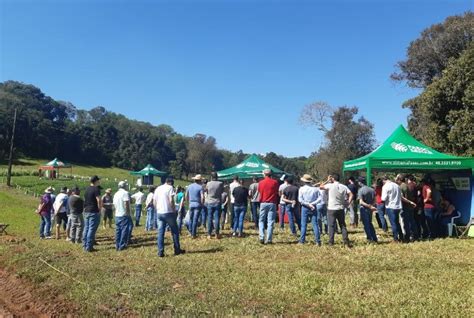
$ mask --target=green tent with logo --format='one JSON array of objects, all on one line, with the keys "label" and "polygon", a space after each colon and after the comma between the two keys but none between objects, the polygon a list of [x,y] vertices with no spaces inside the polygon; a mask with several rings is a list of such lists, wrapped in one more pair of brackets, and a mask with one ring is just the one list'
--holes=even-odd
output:
[{"label": "green tent with logo", "polygon": [[141,176],[144,185],[153,185],[153,177],[156,176],[164,176],[168,174],[155,168],[150,164],[148,164],[145,168],[139,171],[133,171],[129,173],[132,175],[137,176]]},{"label": "green tent with logo", "polygon": [[59,177],[59,173],[60,169],[69,168],[71,169],[70,171],[72,175],[72,166],[73,165],[64,162],[58,159],[59,158],[54,158],[53,160],[39,167],[40,173],[40,175],[42,175],[44,170],[44,172],[45,176],[52,179],[57,178]]},{"label": "green tent with logo", "polygon": [[372,152],[362,157],[352,160],[344,162],[343,167],[343,171],[366,170],[367,179],[367,183],[371,185],[371,174],[372,170],[382,170],[382,171],[395,170],[469,170],[474,173],[474,157],[459,157],[441,153],[425,145],[411,136],[401,124],[385,141],[385,142]]},{"label": "green tent with logo", "polygon": [[286,173],[285,172],[267,163],[254,154],[252,154],[239,164],[233,167],[223,170],[217,172],[219,180],[227,180],[232,179],[235,175],[242,179],[250,179],[254,177],[262,177],[263,170],[267,169],[271,170],[274,176],[280,176]]}]

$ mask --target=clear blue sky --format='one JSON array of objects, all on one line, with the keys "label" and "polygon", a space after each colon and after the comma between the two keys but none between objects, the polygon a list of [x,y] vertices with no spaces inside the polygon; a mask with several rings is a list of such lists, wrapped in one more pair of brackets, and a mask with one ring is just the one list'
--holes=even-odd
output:
[{"label": "clear blue sky", "polygon": [[442,21],[448,16],[472,9],[472,1],[242,1],[85,1],[44,1],[0,0],[1,53],[0,80],[16,80],[36,85],[53,98],[71,102],[79,108],[88,109],[100,105],[134,119],[170,125],[177,131],[186,135],[201,133],[214,136],[221,148],[260,153],[272,151],[288,156],[308,155],[318,147],[323,138],[313,129],[300,127],[298,119],[302,106],[321,99],[332,105],[357,105],[360,113],[375,124],[376,137],[380,143],[401,123],[406,124],[407,111],[401,108],[402,102],[417,93],[406,87],[392,83],[389,78],[397,61],[404,58],[407,46],[426,27]]}]

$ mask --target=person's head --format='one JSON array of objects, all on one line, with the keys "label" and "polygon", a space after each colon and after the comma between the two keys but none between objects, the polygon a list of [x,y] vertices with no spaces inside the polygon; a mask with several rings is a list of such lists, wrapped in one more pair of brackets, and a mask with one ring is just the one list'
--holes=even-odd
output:
[{"label": "person's head", "polygon": [[143,188],[141,187],[139,187],[138,190],[138,192],[143,192]]},{"label": "person's head", "polygon": [[361,175],[358,179],[359,185],[362,186],[366,185],[367,184],[366,182],[366,178],[362,176]]},{"label": "person's head", "polygon": [[294,178],[290,176],[288,177],[287,177],[285,181],[290,185],[293,185],[294,183]]},{"label": "person's head", "polygon": [[62,187],[60,191],[60,193],[66,194],[68,192],[68,188],[66,187]]},{"label": "person's head", "polygon": [[271,177],[272,173],[271,169],[264,169],[263,172],[264,177]]},{"label": "person's head", "polygon": [[184,191],[183,187],[179,186],[177,188],[177,193],[183,192]]},{"label": "person's head", "polygon": [[202,180],[202,176],[199,174],[195,175],[192,179],[193,179],[195,183],[201,184]]},{"label": "person's head", "polygon": [[212,181],[216,181],[218,180],[218,176],[216,172],[212,172],[211,175],[211,179]]},{"label": "person's head", "polygon": [[421,182],[425,185],[431,185],[432,181],[431,177],[429,175],[425,175],[422,180]]},{"label": "person's head", "polygon": [[80,191],[79,187],[75,186],[77,187],[75,187],[72,189],[72,193],[76,195],[80,195]]},{"label": "person's head", "polygon": [[208,180],[204,178],[203,180],[203,184],[207,184],[208,182]]},{"label": "person's head", "polygon": [[90,182],[93,186],[98,186],[100,183],[100,179],[97,175],[93,175],[95,176],[91,177]]},{"label": "person's head", "polygon": [[303,177],[300,178],[301,181],[306,184],[311,184],[313,181],[313,177],[312,179],[311,175],[307,174],[304,174]]},{"label": "person's head", "polygon": [[383,186],[383,182],[381,178],[377,178],[376,182],[376,186],[378,187],[382,187]]},{"label": "person's head", "polygon": [[127,185],[128,184],[124,181],[120,181],[118,184],[118,188],[121,189],[126,189]]},{"label": "person's head", "polygon": [[352,176],[351,175],[348,179],[348,181],[350,184],[354,184],[355,182],[355,178]]},{"label": "person's head", "polygon": [[253,177],[252,179],[254,183],[257,183],[258,182],[258,178],[257,177]]},{"label": "person's head", "polygon": [[406,179],[405,175],[403,174],[397,174],[396,178],[396,182],[400,184],[400,183],[404,183]]},{"label": "person's head", "polygon": [[166,184],[170,185],[174,185],[174,178],[170,177],[167,177],[165,183],[166,181]]},{"label": "person's head", "polygon": [[152,193],[155,191],[156,187],[155,186],[151,186],[149,189],[149,192]]},{"label": "person's head", "polygon": [[384,175],[382,178],[383,185],[384,184],[388,182],[391,181],[388,175]]},{"label": "person's head", "polygon": [[415,183],[416,181],[416,180],[415,176],[410,174],[410,175],[407,176],[407,179],[409,183]]},{"label": "person's head", "polygon": [[112,189],[111,188],[107,188],[105,191],[105,192],[107,195],[111,195],[112,191]]},{"label": "person's head", "polygon": [[53,194],[55,190],[52,186],[49,186],[49,187],[45,189],[45,193],[49,194]]},{"label": "person's head", "polygon": [[336,182],[339,182],[340,181],[340,177],[339,174],[335,173],[331,175],[331,179]]},{"label": "person's head", "polygon": [[239,180],[239,178],[237,175],[233,177],[233,181],[236,182],[240,181]]}]

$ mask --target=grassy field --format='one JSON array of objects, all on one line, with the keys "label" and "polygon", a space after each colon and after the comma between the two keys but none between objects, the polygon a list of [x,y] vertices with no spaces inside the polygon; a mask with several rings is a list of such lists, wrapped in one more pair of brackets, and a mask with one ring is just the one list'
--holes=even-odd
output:
[{"label": "grassy field", "polygon": [[[40,291],[61,294],[67,301],[78,305],[80,315],[88,316],[133,314],[146,315],[272,315],[362,316],[434,316],[473,317],[472,305],[474,290],[472,284],[474,273],[473,240],[446,239],[405,245],[389,245],[390,238],[379,233],[382,243],[378,245],[367,245],[361,230],[350,232],[350,238],[356,243],[353,249],[343,248],[340,244],[333,248],[294,244],[294,239],[286,232],[277,232],[274,240],[276,244],[269,246],[259,245],[254,228],[247,229],[247,237],[240,239],[230,237],[227,229],[222,240],[206,240],[202,232],[198,240],[191,240],[186,233],[182,238],[182,246],[188,252],[175,258],[167,236],[166,258],[157,258],[155,235],[146,233],[139,227],[134,233],[136,243],[123,252],[115,252],[113,244],[113,230],[98,230],[98,252],[86,255],[79,247],[62,240],[39,240],[37,233],[39,219],[33,212],[38,201],[18,191],[1,187],[0,192],[0,222],[11,223],[10,231],[17,239],[0,239],[0,266],[35,284]],[[75,280],[48,267],[43,261],[47,262]]]}]

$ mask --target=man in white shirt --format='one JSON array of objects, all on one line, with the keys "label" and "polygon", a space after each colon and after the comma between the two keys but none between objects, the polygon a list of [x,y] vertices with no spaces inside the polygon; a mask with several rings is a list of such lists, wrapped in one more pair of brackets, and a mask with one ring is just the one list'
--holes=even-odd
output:
[{"label": "man in white shirt", "polygon": [[131,196],[132,200],[133,198],[135,202],[135,226],[139,226],[140,218],[141,218],[142,204],[145,198],[145,194],[143,193],[143,189],[140,187],[136,193]]},{"label": "man in white shirt", "polygon": [[329,241],[330,246],[334,245],[334,239],[336,224],[336,219],[341,229],[344,243],[347,247],[351,247],[348,236],[347,228],[346,227],[344,210],[353,200],[353,194],[347,187],[339,182],[339,174],[334,174],[329,176],[326,182],[320,184],[320,189],[328,191],[328,208],[327,215],[328,219]]},{"label": "man in white shirt", "polygon": [[113,203],[115,211],[116,238],[116,250],[120,251],[124,249],[128,246],[129,239],[131,235],[130,230],[131,228],[129,223],[131,222],[130,212],[130,197],[129,193],[124,189],[127,187],[127,183],[124,181],[120,181],[118,184],[118,190],[115,194],[113,198]]},{"label": "man in white shirt", "polygon": [[280,198],[279,207],[279,217],[280,229],[283,230],[284,228],[284,217],[286,210],[286,203],[287,202],[283,201],[283,192],[288,186],[287,178],[289,178],[285,175],[281,178],[283,178],[283,182],[279,187],[279,194]]},{"label": "man in white shirt", "polygon": [[229,228],[233,229],[234,227],[234,207],[235,199],[232,193],[233,193],[233,191],[236,187],[240,186],[239,178],[238,176],[234,176],[233,178],[233,182],[229,185],[229,191],[231,206],[230,212],[231,222],[231,227]]},{"label": "man in white shirt", "polygon": [[153,203],[153,199],[155,188],[153,185],[151,188],[150,186],[149,192],[146,198],[145,204],[145,208],[147,212],[146,220],[145,231],[149,231],[153,230],[157,228],[156,223],[156,215]]},{"label": "man in white shirt", "polygon": [[60,239],[60,232],[61,224],[63,224],[64,229],[66,228],[67,220],[67,213],[68,197],[67,193],[68,191],[67,187],[63,187],[60,192],[56,197],[53,206],[55,223],[56,223],[55,229],[56,239]]},{"label": "man in white shirt", "polygon": [[173,178],[168,177],[165,184],[161,185],[154,191],[153,200],[158,222],[158,239],[157,237],[158,253],[158,257],[164,257],[164,239],[166,224],[170,227],[173,239],[174,253],[176,255],[184,254],[186,252],[180,248],[179,237],[179,231],[177,223],[177,214],[175,208],[175,199],[174,201],[175,192],[173,186]]},{"label": "man in white shirt", "polygon": [[388,176],[383,176],[383,184],[381,196],[381,200],[385,203],[386,212],[389,218],[392,230],[393,238],[393,242],[397,243],[403,239],[403,236],[401,231],[400,220],[399,218],[402,207],[402,197],[401,190],[398,184],[390,180]]}]

